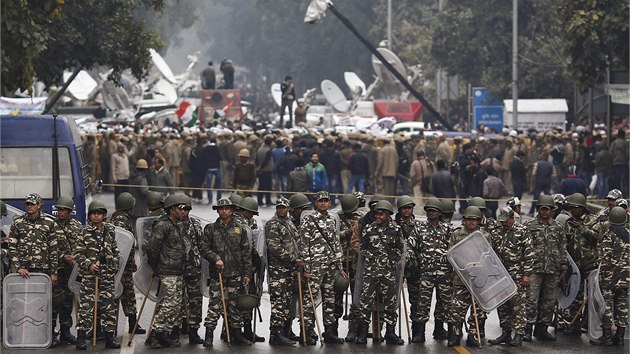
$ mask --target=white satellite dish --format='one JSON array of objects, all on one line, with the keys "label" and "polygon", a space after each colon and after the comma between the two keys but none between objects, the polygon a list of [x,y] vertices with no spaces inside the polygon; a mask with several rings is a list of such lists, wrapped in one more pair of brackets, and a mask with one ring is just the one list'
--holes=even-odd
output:
[{"label": "white satellite dish", "polygon": [[281,84],[277,83],[275,83],[271,85],[271,94],[274,101],[278,106],[279,108],[281,105],[281,98],[282,94],[281,89]]},{"label": "white satellite dish", "polygon": [[[82,69],[68,87],[68,90],[72,96],[78,100],[84,101],[88,99],[91,93],[96,89],[98,85],[96,81],[85,71]],[[65,83],[73,73],[64,70],[63,77]]]},{"label": "white satellite dish", "polygon": [[[403,85],[399,81],[383,64],[376,56],[372,55],[372,66],[377,76],[383,81],[385,93],[389,96],[398,96],[404,89]],[[378,52],[386,59],[388,63],[392,65],[403,77],[407,77],[407,71],[405,66],[397,55],[387,48],[377,48]]]},{"label": "white satellite dish", "polygon": [[178,100],[178,95],[176,90],[173,85],[166,80],[161,79],[153,86],[152,91],[153,91],[164,96],[164,99],[168,101],[170,104],[174,104]]},{"label": "white satellite dish", "polygon": [[361,95],[366,92],[366,87],[365,83],[361,80],[355,72],[344,72],[344,79],[346,84],[350,89],[352,92],[358,94],[356,95]]},{"label": "white satellite dish", "polygon": [[340,112],[346,112],[349,110],[350,106],[344,94],[341,90],[335,83],[330,80],[326,80],[321,81],[321,89],[323,94],[328,102],[328,103],[332,105],[334,109]]},{"label": "white satellite dish", "polygon": [[151,56],[152,60],[155,65],[160,72],[164,77],[168,81],[173,84],[177,82],[174,74],[169,66],[160,54],[155,51],[155,50],[151,48],[149,49]]}]

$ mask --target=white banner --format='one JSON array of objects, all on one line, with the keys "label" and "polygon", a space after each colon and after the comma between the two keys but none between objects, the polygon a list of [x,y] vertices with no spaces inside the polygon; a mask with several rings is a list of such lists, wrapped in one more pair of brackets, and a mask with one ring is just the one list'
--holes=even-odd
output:
[{"label": "white banner", "polygon": [[20,114],[27,115],[32,115],[41,114],[44,110],[46,105],[47,97],[20,98],[16,98],[0,97],[0,114],[4,115],[9,114],[16,115]]}]

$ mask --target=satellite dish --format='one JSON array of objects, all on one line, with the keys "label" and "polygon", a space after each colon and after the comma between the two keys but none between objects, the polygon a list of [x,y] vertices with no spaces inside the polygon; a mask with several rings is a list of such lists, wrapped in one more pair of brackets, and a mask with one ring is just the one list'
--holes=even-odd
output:
[{"label": "satellite dish", "polygon": [[366,87],[365,83],[361,80],[355,72],[344,72],[344,79],[347,85],[353,93],[355,93],[358,95],[362,95],[365,91],[366,93]]},{"label": "satellite dish", "polygon": [[[404,88],[400,82],[383,64],[376,56],[372,55],[372,65],[376,75],[384,82],[385,93],[389,96],[397,96],[402,92]],[[407,77],[407,72],[406,68],[398,56],[389,49],[380,47],[382,48],[377,48],[378,52],[386,59],[388,63],[392,65],[403,77]]]},{"label": "satellite dish", "polygon": [[328,102],[328,103],[332,105],[334,109],[340,112],[346,112],[349,110],[350,106],[345,96],[339,87],[335,83],[330,80],[325,79],[321,83],[321,89],[323,94]]},{"label": "satellite dish", "polygon": [[281,84],[277,83],[275,83],[271,85],[271,94],[274,101],[277,105],[279,108],[281,105],[281,98],[282,94],[281,89]]},{"label": "satellite dish", "polygon": [[131,106],[129,98],[125,90],[117,86],[111,81],[107,81],[102,84],[101,88],[101,92],[105,106],[111,110],[119,111],[127,108]]},{"label": "satellite dish", "polygon": [[[88,100],[89,96],[94,90],[98,85],[96,81],[85,71],[82,69],[68,87],[68,90],[72,95],[76,99],[81,101]],[[69,79],[72,73],[65,71],[63,74],[64,83]]]},{"label": "satellite dish", "polygon": [[155,51],[154,49],[150,48],[149,50],[151,55],[151,59],[157,68],[166,80],[173,84],[177,82],[174,74],[169,66],[160,54]]},{"label": "satellite dish", "polygon": [[164,79],[160,79],[153,87],[152,91],[163,95],[166,100],[171,104],[173,104],[177,101],[178,97],[176,90],[173,85]]}]

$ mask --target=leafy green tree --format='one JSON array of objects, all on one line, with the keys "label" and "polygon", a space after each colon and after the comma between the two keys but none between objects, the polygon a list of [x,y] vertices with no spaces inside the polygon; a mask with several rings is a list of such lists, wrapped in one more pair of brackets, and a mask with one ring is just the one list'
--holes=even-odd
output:
[{"label": "leafy green tree", "polygon": [[134,10],[143,6],[159,11],[163,5],[163,0],[83,0],[79,1],[49,0],[35,1],[7,0],[1,2],[2,10],[2,84],[3,92],[10,93],[17,89],[30,89],[35,79],[41,81],[48,87],[61,81],[63,71],[67,69],[90,69],[97,66],[106,66],[114,69],[110,77],[116,81],[124,70],[130,70],[135,77],[142,78],[151,64],[148,48],[160,49],[163,44],[156,34],[146,29],[145,25],[133,16]]}]

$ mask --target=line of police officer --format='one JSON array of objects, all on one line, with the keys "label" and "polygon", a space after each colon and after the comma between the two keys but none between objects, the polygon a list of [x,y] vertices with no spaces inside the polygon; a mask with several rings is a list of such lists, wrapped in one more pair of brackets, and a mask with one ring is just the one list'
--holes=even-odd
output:
[{"label": "line of police officer", "polygon": [[[338,321],[343,315],[343,295],[350,282],[354,300],[349,311],[349,331],[345,341],[363,344],[367,343],[369,322],[373,322],[373,341],[381,341],[380,323],[386,323],[385,342],[392,344],[404,344],[395,329],[402,274],[406,278],[411,308],[412,342],[424,342],[433,289],[437,297],[433,337],[438,340],[448,339],[448,346],[460,345],[466,313],[473,302],[470,294],[446,260],[447,251],[471,233],[481,230],[518,286],[518,294],[498,309],[503,334],[489,343],[521,346],[523,341],[556,339],[546,329],[552,325],[558,286],[567,276],[566,250],[585,273],[601,263],[601,284],[608,309],[602,322],[603,336],[591,344],[598,345],[623,344],[627,316],[628,256],[627,212],[613,203],[598,218],[588,215],[585,196],[575,194],[568,197],[565,206],[568,211],[564,225],[553,217],[557,207],[552,197],[544,195],[538,199],[536,217],[522,225],[515,222],[515,202],[499,211],[498,223],[484,215],[485,201],[479,197],[470,200],[461,226],[455,227],[451,222],[454,206],[450,200],[429,199],[424,206],[428,219],[422,223],[413,216],[414,201],[406,195],[398,199],[396,217],[392,204],[379,195],[373,196],[366,209],[363,194],[345,195],[341,198],[342,209],[338,216],[330,213],[330,197],[327,192],[318,192],[314,199],[315,211],[307,215],[302,213],[312,205],[304,195],[296,194],[289,200],[278,198],[275,216],[264,227],[271,304],[270,345],[316,344],[318,337],[314,330],[317,319],[312,301],[321,294],[325,344],[339,344],[345,342],[338,335]],[[246,328],[242,334],[243,319],[258,304],[248,304],[244,297],[261,266],[254,266],[256,240],[251,237],[257,205],[246,198],[220,199],[214,207],[219,217],[202,230],[198,220],[188,216],[191,206],[190,197],[175,194],[162,201],[159,196],[149,196],[149,208],[161,217],[154,225],[148,247],[149,263],[160,280],[161,289],[167,294],[158,302],[150,336],[145,344],[150,348],[179,347],[180,324],[188,330],[190,344],[213,345],[213,334],[222,311],[221,288],[227,289],[226,310],[229,335],[233,343],[245,345],[262,340]],[[77,262],[82,277],[76,347],[85,350],[86,335],[92,326],[93,299],[98,276],[99,282],[99,315],[108,349],[120,347],[114,338],[117,311],[113,282],[119,258],[112,225],[104,222],[107,211],[101,202],[93,202],[88,209],[88,224],[84,227],[69,218],[71,200],[62,198],[57,202],[58,220],[41,213],[41,197],[31,194],[25,199],[26,214],[14,220],[9,240],[9,254],[17,272],[27,278],[30,272],[47,272],[55,284],[67,283],[68,267]],[[197,333],[201,320],[201,292],[198,285],[201,256],[210,263],[209,285],[210,303],[205,321],[206,333],[204,341]],[[71,325],[72,295],[62,286],[57,286],[64,304],[59,306],[62,343],[76,343],[69,330]],[[485,313],[479,312],[477,323],[469,316],[467,346],[478,346],[478,337],[485,338]],[[124,226],[131,199],[123,193],[117,200],[116,224]],[[573,334],[583,299],[579,295],[567,316],[572,318],[564,333]],[[296,310],[303,312],[302,333],[298,338],[292,331],[293,318],[298,317]],[[133,305],[125,305],[123,296],[123,307],[129,319],[130,332],[136,322],[134,294]],[[294,295],[297,272],[305,279],[297,287],[303,290],[301,299]],[[250,217],[234,215],[237,208],[251,211]],[[614,319],[617,331],[610,333]],[[128,271],[136,270],[131,262]],[[611,191],[610,197],[621,198]]]}]

